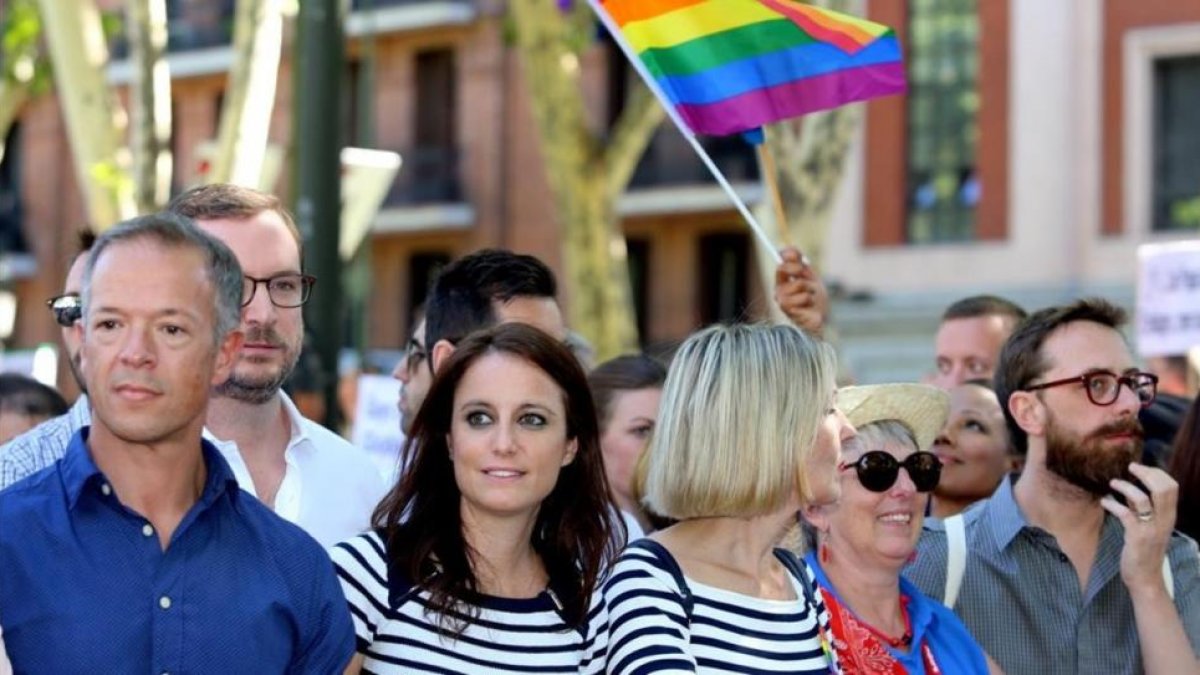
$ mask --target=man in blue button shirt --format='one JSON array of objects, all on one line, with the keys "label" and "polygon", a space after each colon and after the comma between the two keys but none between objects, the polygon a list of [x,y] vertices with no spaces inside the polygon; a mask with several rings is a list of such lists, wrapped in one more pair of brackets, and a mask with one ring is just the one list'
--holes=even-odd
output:
[{"label": "man in blue button shirt", "polygon": [[201,437],[210,388],[226,380],[243,338],[238,328],[243,285],[241,269],[230,250],[180,216],[154,214],[124,222],[100,237],[90,254],[84,278],[81,365],[93,406],[92,425],[76,434],[62,460],[0,495],[0,626],[15,672],[100,673],[188,672],[193,673],[341,673],[354,650],[354,631],[329,558],[314,540],[241,491],[221,454]]}]

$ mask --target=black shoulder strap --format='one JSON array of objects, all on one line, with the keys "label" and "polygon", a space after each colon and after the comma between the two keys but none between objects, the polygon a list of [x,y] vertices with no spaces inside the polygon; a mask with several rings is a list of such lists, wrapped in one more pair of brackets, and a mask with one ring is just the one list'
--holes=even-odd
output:
[{"label": "black shoulder strap", "polygon": [[790,551],[778,547],[775,551],[776,556],[789,572],[800,582],[806,606],[812,608],[815,614],[819,605],[814,594],[805,563],[800,558]]},{"label": "black shoulder strap", "polygon": [[660,565],[673,577],[682,597],[682,603],[687,621],[691,623],[694,602],[692,594],[681,569],[675,559],[666,548],[653,539],[643,538],[628,544],[626,548],[635,548],[650,553]]}]

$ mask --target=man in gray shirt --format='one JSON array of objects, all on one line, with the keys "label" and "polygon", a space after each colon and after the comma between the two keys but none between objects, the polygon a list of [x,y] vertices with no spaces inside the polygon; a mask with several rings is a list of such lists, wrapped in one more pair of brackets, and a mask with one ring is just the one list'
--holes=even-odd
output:
[{"label": "man in gray shirt", "polygon": [[917,558],[905,573],[924,592],[938,599],[961,582],[953,607],[984,648],[1007,673],[1197,673],[1200,642],[1200,559],[1195,541],[1173,531],[1179,487],[1165,472],[1139,464],[1143,434],[1136,415],[1156,397],[1156,377],[1139,371],[1119,330],[1126,312],[1100,299],[1041,310],[1016,329],[1001,351],[995,383],[1011,435],[1019,450],[1027,450],[1026,469],[1015,482],[1004,481],[994,496],[970,509],[959,523],[965,525],[965,567],[948,575],[948,530],[954,530],[952,519],[929,522],[919,542]]}]

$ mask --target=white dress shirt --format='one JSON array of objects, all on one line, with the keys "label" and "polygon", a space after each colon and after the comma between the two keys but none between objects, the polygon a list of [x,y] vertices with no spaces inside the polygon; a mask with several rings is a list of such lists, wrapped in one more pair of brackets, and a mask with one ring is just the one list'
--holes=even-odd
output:
[{"label": "white dress shirt", "polygon": [[2,634],[2,630],[0,630],[0,675],[12,675],[13,672],[5,651]]},{"label": "white dress shirt", "polygon": [[[389,486],[385,485],[377,468],[365,452],[322,426],[302,416],[290,398],[281,390],[282,404],[291,424],[291,436],[284,455],[286,466],[285,473],[275,497],[274,510],[278,515],[304,529],[322,545],[328,547],[366,531],[370,526],[370,516]],[[258,497],[257,492],[247,465],[235,443],[212,438],[232,469],[240,487]]]}]

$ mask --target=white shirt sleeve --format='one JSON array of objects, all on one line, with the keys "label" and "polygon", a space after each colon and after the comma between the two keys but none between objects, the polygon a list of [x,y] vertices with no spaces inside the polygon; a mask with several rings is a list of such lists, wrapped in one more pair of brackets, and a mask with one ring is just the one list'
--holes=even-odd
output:
[{"label": "white shirt sleeve", "polygon": [[13,671],[10,663],[7,657],[3,642],[2,629],[0,629],[0,675],[12,675]]}]

